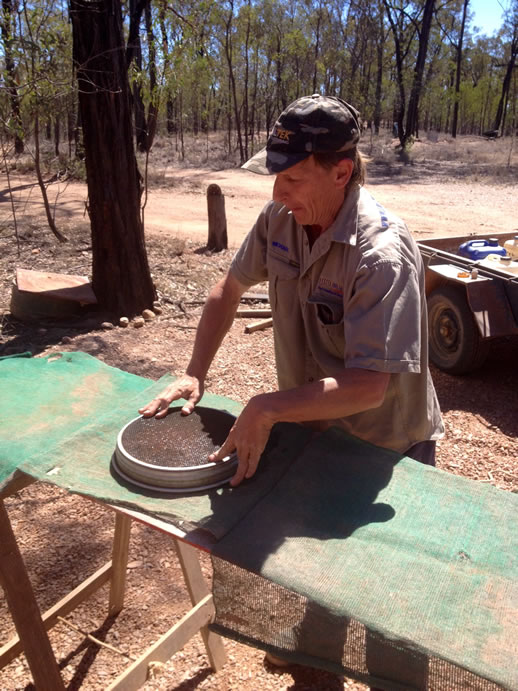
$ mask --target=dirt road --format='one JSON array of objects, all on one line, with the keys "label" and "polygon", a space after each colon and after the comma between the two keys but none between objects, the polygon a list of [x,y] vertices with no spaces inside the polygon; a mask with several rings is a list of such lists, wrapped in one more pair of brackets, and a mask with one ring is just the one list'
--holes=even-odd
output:
[{"label": "dirt road", "polygon": [[[474,234],[485,235],[518,229],[516,190],[510,185],[491,185],[478,181],[438,180],[421,169],[416,173],[411,166],[392,177],[374,166],[368,177],[367,188],[379,202],[404,219],[418,239],[434,236]],[[177,169],[169,170],[160,180],[161,186],[150,190],[145,208],[145,226],[147,234],[187,237],[192,240],[203,242],[207,237],[207,215],[206,188],[211,183],[219,184],[225,196],[229,243],[231,247],[239,246],[263,206],[270,198],[273,179],[238,169],[215,171],[204,169]],[[87,189],[85,183],[55,183],[48,186],[49,199],[55,209],[57,225],[71,224],[84,218]],[[19,218],[41,216],[41,195],[32,178],[16,175],[10,179]],[[4,226],[12,214],[5,176],[0,176],[0,225]]]}]

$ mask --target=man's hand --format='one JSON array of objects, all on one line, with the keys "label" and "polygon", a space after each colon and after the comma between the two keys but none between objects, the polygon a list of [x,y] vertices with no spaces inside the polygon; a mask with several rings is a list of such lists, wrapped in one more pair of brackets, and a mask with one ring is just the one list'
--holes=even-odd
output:
[{"label": "man's hand", "polygon": [[265,405],[266,395],[260,395],[251,399],[240,414],[222,446],[217,452],[208,456],[211,462],[221,460],[236,450],[238,458],[238,468],[231,481],[231,486],[238,486],[243,479],[252,477],[256,471],[260,458],[268,440],[274,422]]},{"label": "man's hand", "polygon": [[181,398],[187,401],[181,410],[182,414],[186,415],[190,414],[203,395],[204,387],[204,383],[197,378],[186,374],[171,384],[154,399],[145,406],[139,409],[139,413],[146,417],[156,416],[158,418],[166,417],[170,403]]}]

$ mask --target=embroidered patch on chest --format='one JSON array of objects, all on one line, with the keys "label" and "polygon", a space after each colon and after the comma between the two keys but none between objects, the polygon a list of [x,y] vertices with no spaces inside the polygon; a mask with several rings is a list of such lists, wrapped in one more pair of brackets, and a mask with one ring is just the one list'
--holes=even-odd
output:
[{"label": "embroidered patch on chest", "polygon": [[272,241],[272,247],[276,248],[286,253],[289,252],[289,248],[286,246],[277,241]]},{"label": "embroidered patch on chest", "polygon": [[343,298],[343,286],[340,284],[325,277],[321,276],[318,281],[317,289],[325,293],[338,297]]}]

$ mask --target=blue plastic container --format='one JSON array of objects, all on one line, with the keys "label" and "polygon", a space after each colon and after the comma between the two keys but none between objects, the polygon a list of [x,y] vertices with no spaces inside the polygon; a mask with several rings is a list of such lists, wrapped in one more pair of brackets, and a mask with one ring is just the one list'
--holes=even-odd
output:
[{"label": "blue plastic container", "polygon": [[481,239],[471,240],[460,245],[458,252],[459,255],[475,261],[484,259],[490,254],[495,254],[505,256],[507,252],[506,249],[498,244],[498,240],[494,238],[487,239]]}]

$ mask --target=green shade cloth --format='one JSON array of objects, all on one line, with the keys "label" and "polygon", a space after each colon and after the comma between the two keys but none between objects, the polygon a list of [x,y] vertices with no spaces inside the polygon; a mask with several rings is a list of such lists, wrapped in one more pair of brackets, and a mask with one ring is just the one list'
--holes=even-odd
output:
[{"label": "green shade cloth", "polygon": [[[201,530],[212,547],[214,566],[215,629],[229,636],[286,654],[291,659],[343,673],[388,689],[518,689],[518,496],[440,471],[350,437],[336,428],[315,437],[309,429],[289,423],[275,426],[255,477],[235,489],[227,487],[191,495],[167,495],[139,490],[119,479],[110,468],[118,431],[137,414],[137,408],[156,396],[173,379],[169,375],[155,382],[115,369],[82,352],[57,354],[42,358],[20,357],[0,359],[0,490],[17,470],[74,492],[159,517],[186,531],[196,545]],[[238,415],[241,406],[228,398],[205,394],[202,404]]]},{"label": "green shade cloth", "polygon": [[[290,653],[290,659],[315,665],[309,651],[325,649],[320,665],[341,672],[340,636],[345,646],[346,622],[354,619],[385,640],[401,642],[416,654],[423,653],[451,662],[507,688],[518,689],[518,496],[435,469],[358,440],[335,428],[312,440],[272,492],[214,547],[216,581],[214,588],[217,611],[215,630],[231,635],[232,631],[253,643],[254,615],[249,612],[259,611],[256,640]],[[278,603],[270,610],[267,626],[261,618],[268,607],[268,596],[257,587],[254,595],[261,600],[256,609],[249,588],[244,596],[233,583],[234,596],[226,591],[227,574],[218,597],[218,568],[228,572],[228,562],[302,597],[311,606],[303,608],[301,620],[293,623],[289,641],[281,624],[276,638],[272,635]],[[322,631],[315,626],[316,619],[328,622]],[[246,618],[246,626],[239,627],[240,615]]]},{"label": "green shade cloth", "polygon": [[[90,355],[80,352],[67,352],[40,358],[7,358],[0,361],[0,384],[2,388],[0,403],[0,490],[17,469],[38,479],[111,504],[135,509],[161,518],[188,532],[203,529],[208,535],[208,541],[220,538],[265,495],[283,474],[305,441],[307,434],[302,433],[296,444],[288,447],[282,440],[282,434],[275,434],[270,444],[271,452],[254,482],[246,482],[238,491],[227,486],[197,494],[167,494],[137,489],[114,474],[110,464],[118,433],[125,424],[138,415],[138,408],[156,396],[174,378],[167,375],[156,382],[108,366]],[[204,394],[203,405],[238,415],[241,408],[239,404],[225,397]]]}]

